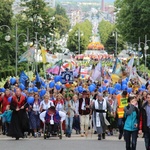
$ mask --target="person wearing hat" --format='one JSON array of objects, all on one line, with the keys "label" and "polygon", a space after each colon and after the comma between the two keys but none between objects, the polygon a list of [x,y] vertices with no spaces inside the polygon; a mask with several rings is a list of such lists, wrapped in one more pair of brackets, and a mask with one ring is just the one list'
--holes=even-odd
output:
[{"label": "person wearing hat", "polygon": [[53,134],[55,134],[56,131],[57,133],[59,123],[61,123],[65,120],[66,116],[66,113],[62,111],[57,111],[55,108],[55,106],[52,106],[48,108],[47,111],[42,112],[40,115],[40,120],[44,123],[48,124],[49,126],[49,132]]},{"label": "person wearing hat", "polygon": [[99,93],[97,97],[97,98],[93,104],[92,109],[94,114],[93,117],[95,123],[98,136],[98,140],[101,140],[101,136],[104,140],[105,138],[105,131],[107,126],[110,125],[107,119],[106,120],[106,116],[107,112],[110,112],[111,114],[112,110],[111,107],[109,103],[110,102],[106,102],[108,101],[104,98],[102,93]]},{"label": "person wearing hat", "polygon": [[79,99],[79,110],[81,125],[81,137],[82,137],[84,136],[84,132],[85,132],[85,136],[87,136],[88,134],[89,118],[90,114],[90,99],[87,94],[88,94],[87,91],[83,91],[82,96],[83,97]]}]

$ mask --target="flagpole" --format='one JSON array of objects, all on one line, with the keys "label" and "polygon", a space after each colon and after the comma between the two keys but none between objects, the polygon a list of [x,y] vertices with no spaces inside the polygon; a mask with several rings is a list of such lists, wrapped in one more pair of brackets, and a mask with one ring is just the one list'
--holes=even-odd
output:
[{"label": "flagpole", "polygon": [[[46,80],[46,67],[44,62],[43,64],[44,76]],[[46,36],[44,36],[44,45],[46,51]]]},{"label": "flagpole", "polygon": [[[29,49],[29,45],[30,47],[29,42],[29,28],[27,28],[27,52]],[[27,66],[27,70],[28,74],[27,74],[29,77],[29,62],[28,60]]]},{"label": "flagpole", "polygon": [[38,66],[37,62],[38,52],[38,43],[37,34],[39,33],[35,32],[36,44],[36,51],[35,64],[35,69],[38,73]]}]

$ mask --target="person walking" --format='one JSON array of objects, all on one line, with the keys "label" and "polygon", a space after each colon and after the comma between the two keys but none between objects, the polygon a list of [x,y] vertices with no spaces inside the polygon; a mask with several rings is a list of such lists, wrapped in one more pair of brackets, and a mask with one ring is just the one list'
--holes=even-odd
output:
[{"label": "person walking", "polygon": [[[3,114],[6,110],[6,107],[11,104],[10,103],[8,100],[9,97],[11,96],[10,91],[9,89],[6,89],[4,95],[3,93],[0,97],[0,104],[2,107],[2,112]],[[4,117],[2,117],[2,132],[4,136],[8,131],[6,127],[6,118]]]},{"label": "person walking", "polygon": [[89,135],[88,134],[89,119],[90,117],[90,98],[88,98],[87,93],[87,91],[83,91],[82,96],[83,97],[79,99],[79,110],[81,125],[81,137],[84,137],[84,133],[85,131],[85,136]]},{"label": "person walking", "polygon": [[140,112],[140,118],[139,131],[140,135],[143,131],[144,135],[145,143],[146,150],[150,150],[150,93],[147,93],[146,99],[148,100],[143,104],[143,105]]},{"label": "person walking", "polygon": [[18,140],[20,139],[18,138],[24,138],[24,132],[28,131],[29,129],[29,122],[28,117],[26,112],[26,108],[28,108],[28,104],[26,100],[26,97],[25,96],[21,94],[21,90],[22,89],[18,88],[17,87],[15,95],[13,95],[10,105],[10,109],[14,112],[12,112],[12,117],[8,133],[8,136],[15,137],[17,141]]},{"label": "person walking", "polygon": [[101,140],[101,138],[105,139],[105,134],[106,128],[109,124],[110,125],[107,119],[106,120],[107,111],[111,113],[112,109],[111,111],[111,107],[109,103],[110,102],[106,102],[108,101],[104,98],[102,93],[100,93],[99,92],[98,97],[94,103],[93,104],[93,108],[92,108],[94,115],[94,121],[95,123],[98,136],[98,140]]},{"label": "person walking", "polygon": [[127,91],[123,91],[122,93],[116,96],[117,100],[117,107],[118,105],[117,111],[118,123],[119,135],[118,139],[120,140],[122,138],[123,134],[123,130],[124,124],[123,120],[124,114],[124,107],[128,105],[127,98],[128,100],[128,96]]},{"label": "person walking", "polygon": [[64,110],[66,111],[66,118],[65,122],[66,126],[66,136],[70,138],[72,133],[73,120],[75,108],[74,100],[73,102],[71,94],[66,94],[66,98]]},{"label": "person walking", "polygon": [[129,96],[128,101],[129,104],[124,108],[124,137],[126,145],[126,150],[136,150],[137,141],[138,133],[139,116],[139,111],[137,107],[136,108],[137,102],[137,101],[134,96]]},{"label": "person walking", "polygon": [[75,113],[73,121],[73,128],[75,129],[76,133],[76,134],[80,134],[80,122],[79,109],[79,103],[78,96],[76,95],[74,95],[73,98],[75,106]]},{"label": "person walking", "polygon": [[30,105],[30,116],[29,114],[30,128],[33,130],[34,134],[35,139],[39,134],[38,132],[40,128],[40,117],[39,119],[40,105],[39,96],[40,95],[36,94],[34,96],[34,101],[32,105]]}]

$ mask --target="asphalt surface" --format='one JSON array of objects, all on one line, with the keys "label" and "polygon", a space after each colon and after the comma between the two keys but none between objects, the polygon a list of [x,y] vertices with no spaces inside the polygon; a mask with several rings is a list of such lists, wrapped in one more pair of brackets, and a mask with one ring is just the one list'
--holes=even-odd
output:
[{"label": "asphalt surface", "polygon": [[[44,140],[44,138],[42,137],[35,138],[33,137],[29,137],[24,139],[16,140],[13,138],[0,135],[0,150],[50,150],[48,149],[57,150],[91,150],[95,149],[100,150],[125,150],[125,142],[122,140],[118,140],[117,135],[111,136],[106,136],[106,139],[99,141],[97,139],[97,135],[88,135],[88,137],[80,137],[80,135],[73,134],[71,138],[68,138],[63,135],[63,137],[61,141],[58,137],[52,137],[49,139]],[[144,139],[140,137],[141,138],[138,138],[137,146],[137,150],[143,150],[145,149],[144,144]]]}]

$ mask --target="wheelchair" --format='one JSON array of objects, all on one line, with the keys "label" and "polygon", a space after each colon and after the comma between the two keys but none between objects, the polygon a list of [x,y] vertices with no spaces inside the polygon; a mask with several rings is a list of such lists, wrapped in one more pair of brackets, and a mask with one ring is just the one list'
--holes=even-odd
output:
[{"label": "wheelchair", "polygon": [[62,126],[61,121],[60,123],[56,123],[52,124],[48,123],[44,123],[44,130],[43,131],[44,135],[44,139],[46,139],[52,137],[59,137],[59,139],[62,139]]}]

